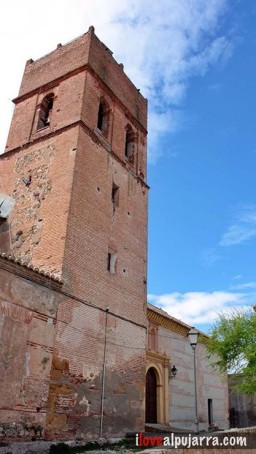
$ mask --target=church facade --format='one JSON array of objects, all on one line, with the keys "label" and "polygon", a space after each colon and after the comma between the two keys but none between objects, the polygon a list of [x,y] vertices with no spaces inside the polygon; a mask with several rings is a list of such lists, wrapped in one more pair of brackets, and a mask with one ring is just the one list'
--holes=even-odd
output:
[{"label": "church facade", "polygon": [[[194,354],[188,339],[188,334],[191,328],[188,324],[176,319],[161,309],[148,303],[148,335],[146,381],[146,408],[145,417],[147,425],[151,426],[155,423],[169,425],[174,429],[181,429],[193,432],[195,428],[195,398],[194,375]],[[199,430],[204,431],[229,428],[229,401],[227,376],[212,367],[211,361],[207,356],[206,346],[200,338],[195,351],[197,387],[197,399]],[[201,334],[206,340],[207,336],[202,333]]]}]

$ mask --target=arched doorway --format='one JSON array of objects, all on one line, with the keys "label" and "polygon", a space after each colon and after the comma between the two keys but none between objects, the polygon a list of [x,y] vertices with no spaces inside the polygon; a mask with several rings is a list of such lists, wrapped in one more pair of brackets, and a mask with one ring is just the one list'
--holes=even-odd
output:
[{"label": "arched doorway", "polygon": [[157,379],[155,369],[152,367],[150,367],[147,372],[146,377],[146,422],[149,423],[157,423]]}]

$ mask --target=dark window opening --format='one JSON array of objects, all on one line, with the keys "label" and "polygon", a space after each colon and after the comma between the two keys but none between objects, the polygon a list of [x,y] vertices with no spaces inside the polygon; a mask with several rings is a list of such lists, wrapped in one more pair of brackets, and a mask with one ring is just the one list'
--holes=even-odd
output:
[{"label": "dark window opening", "polygon": [[118,207],[119,203],[119,187],[113,183],[112,188],[112,193],[111,197],[112,201],[114,207]]},{"label": "dark window opening", "polygon": [[107,267],[108,271],[110,271],[111,261],[111,253],[108,253],[108,258]]},{"label": "dark window opening", "polygon": [[0,213],[0,226],[5,223],[6,223],[7,219],[6,217],[2,217]]},{"label": "dark window opening", "polygon": [[53,105],[53,94],[49,94],[51,95],[48,95],[44,98],[40,107],[38,119],[37,130],[41,129],[50,125],[52,111]]},{"label": "dark window opening", "polygon": [[109,252],[108,254],[107,265],[107,269],[111,274],[115,274],[116,272],[116,264],[117,254],[114,252]]},{"label": "dark window opening", "polygon": [[210,428],[213,424],[213,412],[212,403],[212,399],[208,399],[208,423]]},{"label": "dark window opening", "polygon": [[2,213],[1,208],[4,202],[4,200],[2,200],[0,204],[0,225],[4,224],[7,220],[7,217]]},{"label": "dark window opening", "polygon": [[109,114],[110,110],[108,104],[103,100],[101,101],[100,101],[98,113],[97,127],[100,131],[106,135],[108,131],[109,125]]},{"label": "dark window opening", "polygon": [[135,150],[135,137],[133,129],[132,130],[131,126],[128,126],[126,131],[125,146],[125,156],[130,163],[134,164]]},{"label": "dark window opening", "polygon": [[102,103],[100,103],[99,108],[98,117],[98,121],[97,125],[98,129],[102,130],[103,126],[104,112],[103,106]]}]

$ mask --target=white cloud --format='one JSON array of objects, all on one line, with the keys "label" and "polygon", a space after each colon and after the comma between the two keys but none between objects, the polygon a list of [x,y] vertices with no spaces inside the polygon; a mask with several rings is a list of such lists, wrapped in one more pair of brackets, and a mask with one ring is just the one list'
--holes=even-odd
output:
[{"label": "white cloud", "polygon": [[243,225],[231,225],[228,229],[228,230],[223,236],[220,242],[221,247],[222,246],[228,246],[240,244],[245,242],[255,237],[256,235],[256,228],[250,228],[249,226]]},{"label": "white cloud", "polygon": [[148,301],[156,306],[160,307],[174,317],[194,326],[199,324],[212,323],[217,319],[218,314],[223,313],[231,313],[234,308],[244,309],[253,304],[256,295],[251,293],[241,293],[221,291],[215,291],[210,293],[204,292],[188,292],[183,294],[176,292],[168,294],[158,295],[148,294]]},{"label": "white cloud", "polygon": [[[224,259],[223,251],[223,247],[227,247],[232,246],[243,244],[247,242],[256,238],[256,205],[240,205],[235,211],[233,215],[233,221],[223,234],[218,244],[215,248],[209,248],[204,251],[203,252],[201,257],[203,265],[210,267],[216,265],[217,262]],[[238,290],[247,287],[232,287],[233,290],[237,289]],[[232,278],[237,279],[243,277],[239,275]]]},{"label": "white cloud", "polygon": [[235,285],[230,286],[231,291],[232,290],[236,290],[251,289],[256,289],[256,282],[246,282],[248,283],[243,283]]},{"label": "white cloud", "polygon": [[238,280],[242,279],[243,276],[240,274],[236,275],[231,278],[234,280]]},{"label": "white cloud", "polygon": [[9,0],[2,9],[0,22],[1,44],[1,57],[5,70],[2,74],[0,97],[3,121],[0,126],[1,147],[3,147],[11,114],[10,99],[17,95],[18,87],[25,61],[30,57],[37,58],[53,49],[58,42],[64,43],[84,32],[93,24],[99,37],[114,53],[114,57],[125,65],[125,71],[150,102],[149,142],[152,161],[159,155],[158,138],[168,131],[175,131],[181,124],[181,112],[188,87],[189,78],[196,75],[203,76],[208,69],[230,57],[232,51],[232,44],[220,31],[219,23],[227,8],[227,0],[212,0],[208,2],[204,0],[163,0],[159,2],[149,2],[145,0],[110,0],[106,2],[99,0],[74,0],[56,1],[45,0],[39,14],[37,3],[31,0],[20,2]]},{"label": "white cloud", "polygon": [[227,231],[223,235],[219,244],[221,246],[231,246],[241,244],[256,237],[256,206],[245,206],[239,208],[235,214],[235,221],[232,225],[228,227]]},{"label": "white cloud", "polygon": [[215,248],[209,248],[204,251],[202,255],[202,262],[204,266],[210,267],[214,265],[222,258],[217,249]]}]

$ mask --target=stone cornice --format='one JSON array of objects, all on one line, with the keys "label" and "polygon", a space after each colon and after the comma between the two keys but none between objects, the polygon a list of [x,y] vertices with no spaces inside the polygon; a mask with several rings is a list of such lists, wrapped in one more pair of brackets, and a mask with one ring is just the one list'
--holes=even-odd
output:
[{"label": "stone cornice", "polygon": [[153,322],[172,331],[182,335],[186,337],[189,331],[189,327],[187,327],[175,320],[167,317],[152,310],[152,309],[148,308],[147,310],[147,314],[148,320]]},{"label": "stone cornice", "polygon": [[[187,337],[189,330],[190,332],[191,327],[183,322],[171,317],[163,311],[163,315],[159,312],[162,310],[156,307],[154,311],[154,306],[150,304],[150,306],[148,303],[147,312],[147,317],[148,321],[168,329],[172,331],[182,335],[185,337]],[[199,336],[200,334],[198,342],[200,342],[200,336],[202,336],[205,340],[209,339],[209,335],[206,334],[199,330]]]}]

